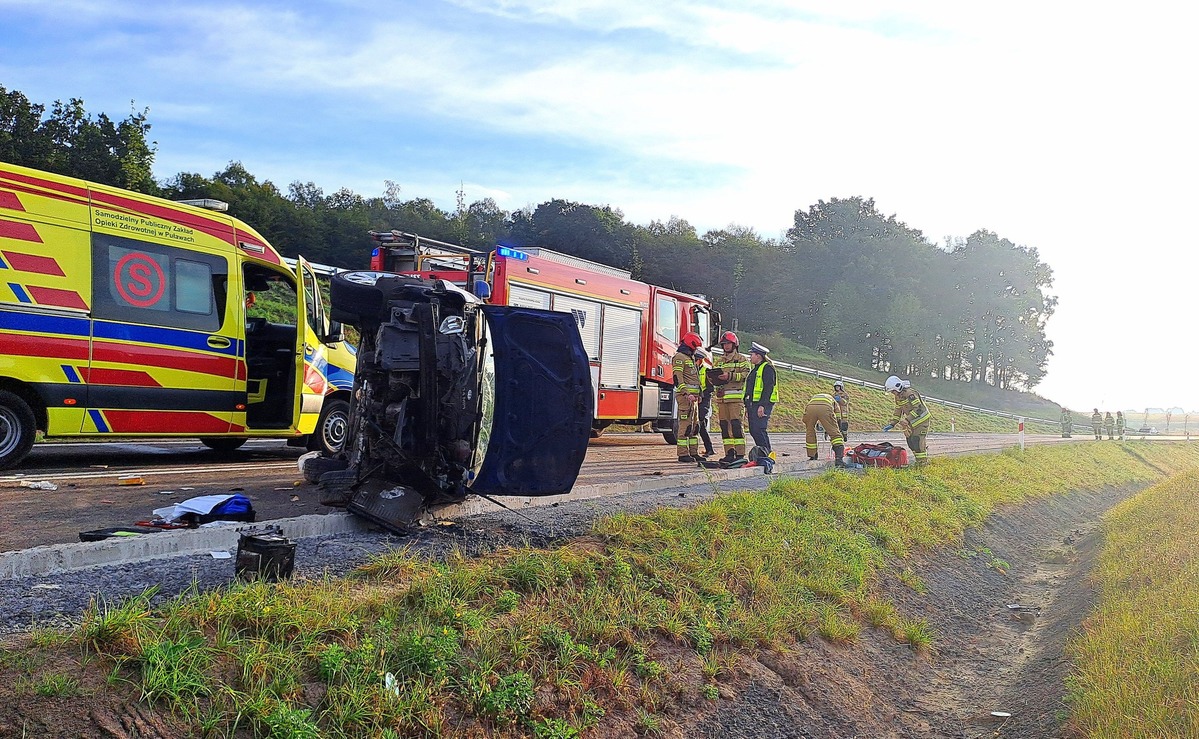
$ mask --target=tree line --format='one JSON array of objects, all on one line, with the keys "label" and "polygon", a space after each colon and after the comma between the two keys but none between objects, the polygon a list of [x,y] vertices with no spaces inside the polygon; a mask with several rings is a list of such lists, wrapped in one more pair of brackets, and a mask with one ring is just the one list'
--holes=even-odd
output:
[{"label": "tree line", "polygon": [[344,188],[328,193],[314,183],[292,182],[284,192],[269,180],[259,180],[236,160],[212,176],[184,172],[159,182],[150,175],[157,145],[149,141],[148,112],[134,110],[123,121],[88,114],[78,98],[46,107],[0,85],[0,160],[92,180],[172,199],[213,198],[229,202],[230,212],[254,227],[286,255],[342,267],[365,267],[373,245],[367,231],[401,230],[484,250],[497,244],[544,247],[630,270],[636,279],[708,297],[727,325],[751,332],[776,333],[861,366],[908,376],[929,376],[1012,389],[1031,389],[1043,378],[1052,347],[1044,329],[1056,306],[1051,271],[1034,248],[1020,246],[986,229],[938,245],[864,197],[832,198],[795,211],[793,225],[779,238],[766,237],[747,227],[734,225],[701,233],[677,216],[643,225],[630,223],[618,208],[555,199],[509,213],[490,198],[468,203],[460,191],[453,211],[443,210],[426,197],[405,198],[398,184],[388,181],[382,195],[366,197]]}]

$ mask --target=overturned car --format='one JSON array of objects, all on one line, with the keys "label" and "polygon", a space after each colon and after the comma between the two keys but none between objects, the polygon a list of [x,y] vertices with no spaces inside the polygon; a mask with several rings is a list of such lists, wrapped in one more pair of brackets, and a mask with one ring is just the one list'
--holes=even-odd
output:
[{"label": "overturned car", "polygon": [[356,327],[360,334],[347,441],[339,457],[307,459],[305,475],[320,482],[323,503],[342,506],[400,532],[432,505],[460,501],[472,493],[484,496],[542,496],[569,492],[585,456],[591,425],[593,399],[588,361],[573,314],[533,309],[490,306],[451,283],[382,272],[358,271],[335,274],[331,281],[331,319]]}]

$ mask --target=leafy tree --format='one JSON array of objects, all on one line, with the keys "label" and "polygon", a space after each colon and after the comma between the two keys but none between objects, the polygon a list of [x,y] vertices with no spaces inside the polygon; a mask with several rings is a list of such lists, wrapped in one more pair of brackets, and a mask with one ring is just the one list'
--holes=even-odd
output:
[{"label": "leafy tree", "polygon": [[151,173],[156,146],[146,139],[150,126],[147,121],[148,110],[134,111],[124,120],[115,122],[102,112],[94,118],[84,110],[82,99],[73,98],[65,103],[54,101],[48,115],[44,105],[31,103],[21,92],[7,90],[0,85],[0,160],[155,195],[159,189]]}]

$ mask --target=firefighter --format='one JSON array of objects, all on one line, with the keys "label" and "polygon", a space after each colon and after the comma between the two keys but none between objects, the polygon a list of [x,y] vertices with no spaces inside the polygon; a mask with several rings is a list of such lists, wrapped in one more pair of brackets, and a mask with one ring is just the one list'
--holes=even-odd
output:
[{"label": "firefighter", "polygon": [[1126,421],[1122,411],[1117,411],[1115,422],[1116,432],[1119,440],[1124,440]]},{"label": "firefighter", "polygon": [[739,352],[739,339],[733,331],[725,331],[720,338],[720,344],[723,354],[715,363],[713,382],[716,386],[715,399],[717,414],[725,455],[722,461],[731,462],[746,456],[743,421],[745,406],[744,390],[746,378],[751,371],[750,359]]},{"label": "firefighter", "polygon": [[844,388],[843,382],[839,380],[833,383],[833,395],[835,415],[841,438],[844,442],[848,441],[849,414],[850,412],[850,399]]},{"label": "firefighter", "polygon": [[1104,419],[1104,429],[1109,440],[1114,439],[1114,428],[1115,422],[1110,412],[1106,412]]},{"label": "firefighter", "polygon": [[761,447],[772,460],[776,460],[768,434],[768,425],[771,413],[778,400],[777,374],[774,366],[768,357],[769,349],[753,341],[749,357],[751,369],[746,379],[745,404],[749,430],[756,446]]},{"label": "firefighter", "polygon": [[926,438],[931,424],[931,412],[920,394],[912,387],[910,382],[891,375],[885,382],[885,389],[895,396],[896,407],[890,423],[883,427],[883,431],[891,431],[898,423],[906,431],[906,443],[913,454],[915,465],[926,464],[928,455]]},{"label": "firefighter", "polygon": [[1091,417],[1091,419],[1095,440],[1102,440],[1102,432],[1103,418],[1097,408],[1095,408]]},{"label": "firefighter", "polygon": [[1072,414],[1069,409],[1063,408],[1061,414],[1062,438],[1071,438],[1072,432]]},{"label": "firefighter", "polygon": [[697,420],[698,424],[698,436],[703,445],[704,449],[700,456],[709,457],[715,453],[709,432],[712,402],[714,387],[712,380],[715,373],[711,366],[711,357],[703,348],[696,348],[694,354],[699,380],[700,391]]},{"label": "firefighter", "polygon": [[676,449],[679,462],[694,463],[701,461],[698,455],[698,418],[700,387],[694,352],[702,346],[702,338],[694,332],[689,332],[684,335],[672,360],[672,369],[678,412],[678,432],[676,442]]},{"label": "firefighter", "polygon": [[818,459],[816,427],[818,422],[830,435],[835,459],[834,466],[843,468],[844,441],[839,433],[840,424],[836,417],[835,407],[837,403],[835,396],[827,393],[816,393],[807,404],[802,420],[806,428],[805,448],[809,461]]}]

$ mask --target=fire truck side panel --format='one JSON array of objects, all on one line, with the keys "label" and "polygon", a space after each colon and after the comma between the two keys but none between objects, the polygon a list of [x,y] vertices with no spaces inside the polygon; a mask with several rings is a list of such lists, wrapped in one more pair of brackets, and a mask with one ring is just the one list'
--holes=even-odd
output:
[{"label": "fire truck side panel", "polygon": [[643,373],[640,362],[648,324],[649,286],[638,281],[584,271],[553,261],[532,256],[524,260],[497,256],[494,260],[491,303],[544,308],[572,313],[576,318],[584,346],[592,363],[596,418],[601,421],[640,421],[642,389],[640,379]]}]

